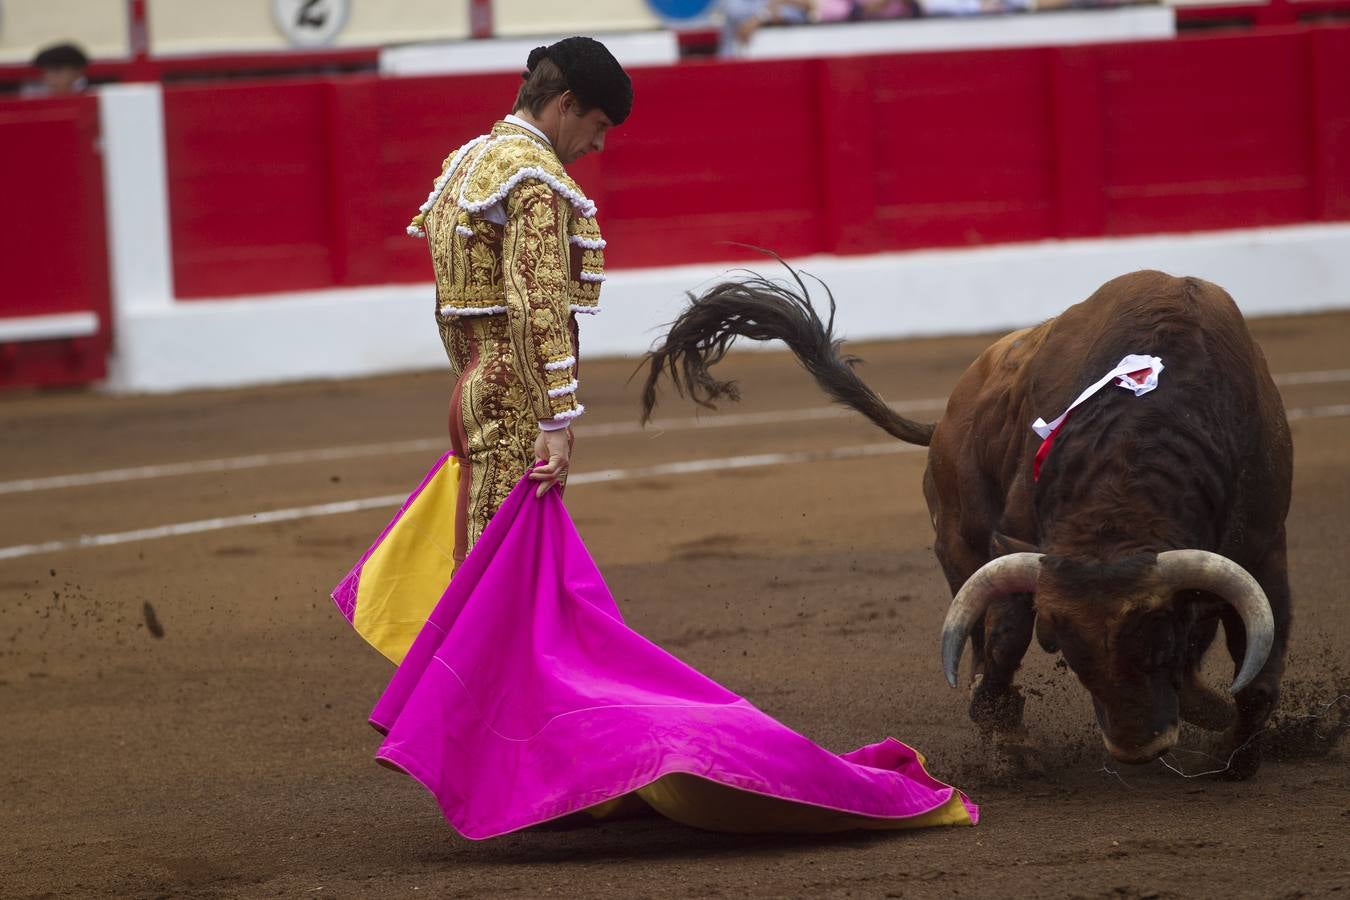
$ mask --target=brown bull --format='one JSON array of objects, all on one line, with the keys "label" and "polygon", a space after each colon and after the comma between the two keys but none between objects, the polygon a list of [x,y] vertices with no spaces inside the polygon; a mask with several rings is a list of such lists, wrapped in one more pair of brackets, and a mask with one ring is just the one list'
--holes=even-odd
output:
[{"label": "brown bull", "polygon": [[[1106,747],[1122,762],[1147,762],[1174,745],[1180,719],[1229,734],[1228,775],[1248,777],[1260,764],[1256,738],[1276,705],[1290,620],[1284,525],[1291,489],[1292,451],[1286,417],[1265,361],[1229,294],[1210,282],[1144,270],[1115,279],[1053,320],[1007,335],[987,349],[961,377],[937,425],[918,424],[897,414],[861,381],[833,338],[833,297],[829,321],[821,322],[799,277],[796,290],[758,277],[717,285],[692,302],[651,357],[644,399],[644,421],[654,407],[656,382],[667,370],[678,390],[702,404],[737,395],[735,384],[716,381],[708,372],[738,337],[784,340],[825,391],[903,441],[930,446],[924,488],[936,534],[935,551],[954,595],[942,633],[943,666],[951,685],[967,638],[973,654],[971,717],[983,727],[1012,732],[1021,727],[1023,698],[1013,679],[1034,633],[1047,652],[1059,651],[1091,694]],[[1087,387],[1129,354],[1159,356],[1165,367],[1156,390],[1139,396],[1109,387],[1077,406],[1044,455],[1038,478],[1033,463],[1043,442],[1030,423],[1060,413]],[[1222,621],[1234,667],[1236,706],[1198,680],[1197,670]]]}]

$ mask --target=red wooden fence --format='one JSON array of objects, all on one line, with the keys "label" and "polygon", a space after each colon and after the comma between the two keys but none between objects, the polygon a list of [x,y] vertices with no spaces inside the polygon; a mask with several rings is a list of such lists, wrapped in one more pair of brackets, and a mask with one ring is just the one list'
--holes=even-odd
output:
[{"label": "red wooden fence", "polygon": [[[612,134],[605,154],[578,162],[573,172],[598,204],[613,267],[640,267],[753,257],[736,243],[772,248],[785,255],[870,253],[913,248],[1350,220],[1350,26],[1095,46],[745,63],[704,62],[634,72],[637,105],[631,119]],[[425,246],[402,233],[449,152],[507,110],[519,81],[512,75],[423,78],[354,77],[165,88],[165,118],[175,291],[185,299],[427,280],[431,276]],[[111,321],[95,96],[0,104],[0,170],[9,173],[0,223],[0,318],[93,310],[104,325],[96,337],[0,344],[0,384],[88,381],[102,377]]]},{"label": "red wooden fence", "polygon": [[[636,111],[599,156],[577,163],[574,174],[598,204],[614,267],[654,266],[746,257],[731,241],[766,247],[787,255],[870,252],[1060,238],[1233,228],[1350,218],[1350,28],[1341,27],[1070,48],[961,52],[754,63],[708,63],[635,71]],[[397,79],[374,78],[168,89],[165,94],[176,291],[186,298],[422,280],[431,276],[424,249],[401,234],[448,153],[508,109],[517,81],[512,75]]]},{"label": "red wooden fence", "polygon": [[94,96],[34,100],[0,106],[0,172],[5,173],[0,211],[0,320],[90,311],[99,317],[99,333],[85,337],[0,342],[0,386],[85,383],[104,377],[111,324],[102,177],[98,152],[98,106]]}]

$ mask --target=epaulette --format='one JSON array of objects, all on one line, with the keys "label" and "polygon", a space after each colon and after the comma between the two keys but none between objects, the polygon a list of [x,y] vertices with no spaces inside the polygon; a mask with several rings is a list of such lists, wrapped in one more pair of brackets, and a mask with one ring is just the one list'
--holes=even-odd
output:
[{"label": "epaulette", "polygon": [[[452,180],[458,184],[457,206],[469,213],[479,213],[502,201],[521,181],[534,180],[543,183],[572,205],[579,217],[593,218],[597,209],[566,172],[553,152],[528,135],[496,132],[473,139],[459,149],[448,161],[427,199],[407,229],[413,237],[425,237],[425,216]],[[461,178],[455,175],[462,167],[465,171]]]},{"label": "epaulette", "polygon": [[570,203],[580,216],[593,217],[596,211],[595,204],[587,198],[576,183],[568,176],[554,153],[532,138],[521,135],[493,135],[488,143],[465,164],[470,167],[465,175],[461,192],[457,200],[458,205],[467,212],[477,213],[502,201],[523,180],[536,180],[545,184]]}]

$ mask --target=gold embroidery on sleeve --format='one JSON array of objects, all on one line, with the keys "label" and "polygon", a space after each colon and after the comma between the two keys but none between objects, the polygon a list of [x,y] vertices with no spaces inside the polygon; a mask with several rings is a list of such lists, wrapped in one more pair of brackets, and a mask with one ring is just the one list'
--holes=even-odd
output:
[{"label": "gold embroidery on sleeve", "polygon": [[570,326],[568,222],[563,202],[548,185],[528,180],[515,188],[509,195],[503,265],[506,282],[507,316],[530,408],[541,421],[576,409],[575,392],[550,397],[550,390],[555,387],[548,365],[576,355]]}]

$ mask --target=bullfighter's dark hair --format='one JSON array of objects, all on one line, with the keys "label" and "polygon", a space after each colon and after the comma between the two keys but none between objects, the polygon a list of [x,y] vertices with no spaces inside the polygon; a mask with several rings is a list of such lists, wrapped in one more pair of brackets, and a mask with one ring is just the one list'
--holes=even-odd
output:
[{"label": "bullfighter's dark hair", "polygon": [[811,302],[808,288],[800,274],[775,254],[769,253],[787,268],[797,289],[747,270],[744,278],[719,283],[697,297],[690,293],[690,305],[670,326],[663,344],[643,358],[648,370],[642,397],[642,423],[649,421],[657,400],[657,385],[662,374],[667,372],[678,393],[707,408],[714,408],[716,399],[739,400],[739,389],[735,382],[714,379],[709,368],[721,361],[739,336],[757,341],[780,340],[787,344],[825,393],[837,402],[852,407],[888,433],[905,442],[928,446],[935,426],[907,420],[889,407],[854,371],[858,357],[840,355],[842,340],[834,338],[835,299],[827,286],[817,278],[829,301],[829,318],[823,321]]},{"label": "bullfighter's dark hair", "polygon": [[549,101],[569,90],[566,80],[558,66],[549,59],[542,59],[523,74],[524,80],[519,89],[513,110],[526,110],[533,115],[538,115]]}]

